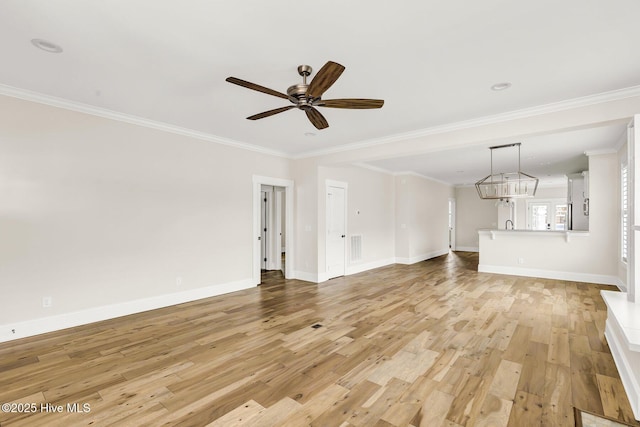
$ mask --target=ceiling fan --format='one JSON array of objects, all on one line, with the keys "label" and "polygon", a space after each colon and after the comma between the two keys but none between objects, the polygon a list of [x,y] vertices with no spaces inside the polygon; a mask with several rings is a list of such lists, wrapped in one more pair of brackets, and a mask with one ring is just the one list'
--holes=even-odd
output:
[{"label": "ceiling fan", "polygon": [[312,68],[306,64],[298,66],[298,73],[303,77],[303,82],[289,87],[286,94],[240,79],[233,77],[228,77],[226,81],[240,86],[289,100],[293,104],[283,107],[263,112],[247,117],[250,120],[257,120],[296,108],[304,111],[312,124],[318,129],[324,129],[329,127],[327,120],[315,107],[321,107],[351,109],[369,109],[380,108],[385,104],[383,100],[353,98],[324,100],[321,97],[325,91],[331,87],[346,68],[336,62],[328,61],[317,73],[308,85],[307,78],[312,72]]}]

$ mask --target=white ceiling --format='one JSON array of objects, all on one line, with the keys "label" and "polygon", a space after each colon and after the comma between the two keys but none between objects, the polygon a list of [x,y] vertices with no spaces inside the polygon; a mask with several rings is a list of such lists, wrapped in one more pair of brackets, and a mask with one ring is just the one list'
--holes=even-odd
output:
[{"label": "white ceiling", "polygon": [[586,153],[597,153],[617,148],[622,136],[626,131],[626,123],[610,125],[525,138],[515,141],[496,141],[492,144],[476,145],[464,149],[441,151],[406,157],[401,157],[367,162],[368,165],[396,173],[411,172],[456,185],[470,185],[490,174],[492,160],[494,172],[514,172],[518,170],[518,147],[508,147],[490,150],[490,146],[521,142],[520,153],[521,171],[539,178],[541,186],[553,186],[566,184],[566,174],[581,172],[588,169],[588,159]]},{"label": "white ceiling", "polygon": [[[401,2],[363,0],[310,2],[295,0],[174,1],[164,0],[3,0],[0,4],[1,93],[23,90],[200,132],[225,141],[234,141],[292,157],[465,121],[640,85],[640,57],[637,53],[637,42],[640,38],[640,2],[636,0],[555,0],[523,1],[506,0],[462,1],[409,0]],[[230,75],[283,92],[291,85],[300,82],[296,67],[307,63],[317,70],[329,59],[343,64],[347,70],[324,95],[325,99],[357,97],[385,99],[385,106],[379,110],[321,109],[331,127],[318,132],[301,111],[293,110],[257,121],[247,121],[246,116],[287,105],[288,101],[224,82]],[[374,166],[393,171],[411,171],[452,183],[472,182],[488,173],[489,151],[486,144],[478,149],[372,162]],[[612,148],[624,126],[523,140],[523,171],[544,174],[540,164],[570,162],[586,150]],[[29,42],[36,37],[61,45],[65,52],[54,55],[37,49]],[[490,90],[491,85],[506,81],[513,83],[510,89],[498,92]]]}]

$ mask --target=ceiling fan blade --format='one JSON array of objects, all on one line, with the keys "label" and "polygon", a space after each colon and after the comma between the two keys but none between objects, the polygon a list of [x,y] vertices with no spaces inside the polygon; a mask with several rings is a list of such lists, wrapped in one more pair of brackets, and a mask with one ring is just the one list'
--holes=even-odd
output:
[{"label": "ceiling fan blade", "polygon": [[282,107],[280,108],[267,111],[260,113],[247,117],[247,119],[252,120],[256,120],[271,116],[291,109],[296,107],[295,105],[291,105],[291,106]]},{"label": "ceiling fan blade", "polygon": [[330,100],[323,100],[314,105],[325,107],[334,108],[357,109],[371,109],[380,108],[384,105],[384,100],[368,99],[334,99]]},{"label": "ceiling fan blade", "polygon": [[275,96],[286,99],[289,99],[288,95],[265,87],[240,79],[233,77],[227,77],[226,81],[243,87],[257,91]]},{"label": "ceiling fan blade", "polygon": [[345,69],[345,67],[340,64],[330,61],[328,61],[317,73],[309,85],[306,94],[308,97],[315,98],[319,98],[340,76]]},{"label": "ceiling fan blade", "polygon": [[306,114],[308,118],[315,127],[320,130],[329,127],[329,125],[327,121],[321,113],[317,109],[310,107],[312,108],[305,109]]}]

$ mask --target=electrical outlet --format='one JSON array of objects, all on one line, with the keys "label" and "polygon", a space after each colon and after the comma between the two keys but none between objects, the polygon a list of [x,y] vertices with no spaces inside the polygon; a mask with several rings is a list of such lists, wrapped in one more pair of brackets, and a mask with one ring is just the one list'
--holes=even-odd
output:
[{"label": "electrical outlet", "polygon": [[47,308],[52,307],[52,297],[50,296],[44,296],[46,297],[42,297],[42,306],[43,308]]},{"label": "electrical outlet", "polygon": [[520,257],[518,259],[518,264],[524,264],[524,258]]},{"label": "electrical outlet", "polygon": [[180,288],[181,286],[182,288],[182,277],[178,276],[177,278],[176,276],[176,287]]}]

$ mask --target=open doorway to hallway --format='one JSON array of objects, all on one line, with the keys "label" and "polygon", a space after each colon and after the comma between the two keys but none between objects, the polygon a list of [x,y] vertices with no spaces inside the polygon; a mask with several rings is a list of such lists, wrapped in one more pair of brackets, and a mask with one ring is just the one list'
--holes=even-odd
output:
[{"label": "open doorway to hallway", "polygon": [[285,187],[265,185],[261,185],[261,202],[260,200],[261,212],[260,216],[261,222],[261,272],[272,271],[280,271],[284,277],[286,257],[286,237],[285,206],[286,198]]},{"label": "open doorway to hallway", "polygon": [[449,247],[451,251],[455,251],[456,249],[455,243],[456,239],[455,231],[456,215],[456,202],[455,198],[449,198],[448,203],[448,221],[449,243]]},{"label": "open doorway to hallway", "polygon": [[[284,179],[253,175],[253,231],[252,235],[253,245],[252,277],[254,285],[259,285],[262,279],[261,275],[262,271],[277,272],[287,278],[293,278],[294,264],[293,207],[293,181]],[[282,256],[283,251],[287,254],[285,263]]]}]

